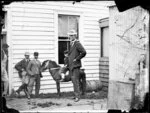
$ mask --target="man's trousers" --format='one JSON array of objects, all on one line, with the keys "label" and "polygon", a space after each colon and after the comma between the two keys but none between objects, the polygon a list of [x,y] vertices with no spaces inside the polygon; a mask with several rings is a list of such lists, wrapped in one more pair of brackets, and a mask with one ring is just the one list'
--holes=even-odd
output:
[{"label": "man's trousers", "polygon": [[28,85],[28,90],[30,95],[31,95],[33,90],[34,84],[35,82],[35,95],[38,96],[39,95],[40,85],[40,75],[33,75],[35,76],[30,76],[29,82]]},{"label": "man's trousers", "polygon": [[75,98],[80,98],[80,84],[79,86],[80,82],[79,84],[80,73],[79,72],[80,68],[74,68],[74,69],[70,71],[70,73],[71,79],[73,83],[74,91]]}]

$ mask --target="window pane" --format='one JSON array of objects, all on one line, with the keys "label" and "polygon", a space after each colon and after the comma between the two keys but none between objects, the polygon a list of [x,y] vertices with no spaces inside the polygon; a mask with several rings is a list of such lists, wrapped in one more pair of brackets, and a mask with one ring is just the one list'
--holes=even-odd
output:
[{"label": "window pane", "polygon": [[104,27],[101,29],[102,33],[101,31],[102,35],[102,38],[101,43],[102,41],[101,45],[102,43],[101,48],[102,46],[101,52],[102,50],[101,55],[103,57],[109,57],[109,28],[108,27]]},{"label": "window pane", "polygon": [[60,15],[59,14],[58,21],[58,36],[61,37],[68,37],[67,32],[68,34],[68,16]]}]

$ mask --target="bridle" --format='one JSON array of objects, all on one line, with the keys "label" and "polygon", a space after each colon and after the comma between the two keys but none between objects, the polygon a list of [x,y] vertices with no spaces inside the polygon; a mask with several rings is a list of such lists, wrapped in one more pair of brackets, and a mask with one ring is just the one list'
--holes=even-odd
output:
[{"label": "bridle", "polygon": [[[49,68],[51,71],[54,70],[60,69],[62,67],[58,67],[54,68]],[[50,60],[49,60],[47,65],[50,63]],[[46,66],[46,67],[47,67],[48,66]]]}]

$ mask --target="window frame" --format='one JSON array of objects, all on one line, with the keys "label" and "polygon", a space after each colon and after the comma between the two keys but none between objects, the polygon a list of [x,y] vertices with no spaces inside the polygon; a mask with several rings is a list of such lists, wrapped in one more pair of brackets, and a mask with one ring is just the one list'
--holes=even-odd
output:
[{"label": "window frame", "polygon": [[[79,22],[78,31],[80,31],[78,35],[80,35],[78,37],[81,43],[83,43],[83,13],[82,12],[74,11],[66,11],[56,10],[54,13],[55,17],[54,18],[54,23],[55,37],[55,61],[61,66],[63,66],[63,64],[59,64],[59,58],[58,51],[59,53],[58,48],[58,40],[59,42],[58,37],[58,16],[61,15],[68,15],[79,16]],[[83,63],[82,63],[83,65],[85,64]]]},{"label": "window frame", "polygon": [[106,57],[108,56],[103,56],[103,43],[102,30],[103,29],[107,27],[108,27],[109,30],[109,18],[104,18],[99,20],[100,34],[100,56],[101,58],[104,57],[110,58],[108,57],[110,56]]}]

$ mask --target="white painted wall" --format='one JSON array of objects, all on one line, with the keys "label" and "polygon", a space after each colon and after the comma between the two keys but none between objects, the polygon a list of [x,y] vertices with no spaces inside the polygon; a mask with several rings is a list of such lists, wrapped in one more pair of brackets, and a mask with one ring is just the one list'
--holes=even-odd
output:
[{"label": "white painted wall", "polygon": [[[112,2],[106,1],[101,1],[96,2],[88,1],[72,4],[73,3],[68,1],[66,2],[49,2],[22,2],[12,3],[9,7],[10,14],[9,15],[9,24],[11,25],[8,32],[11,38],[10,43],[11,41],[11,62],[9,63],[11,83],[11,88],[17,89],[21,83],[20,79],[18,77],[18,72],[14,69],[14,65],[24,57],[24,52],[29,51],[31,54],[31,58],[33,58],[33,52],[38,50],[39,54],[39,60],[42,62],[48,59],[55,60],[57,63],[58,57],[57,44],[58,38],[57,40],[58,34],[58,27],[57,22],[58,20],[57,15],[62,13],[67,14],[80,15],[80,35],[79,39],[84,46],[87,51],[87,55],[83,60],[83,66],[87,75],[87,80],[99,79],[99,69],[100,47],[100,38],[99,19],[104,18],[109,16],[108,11],[108,5]],[[51,76],[50,76],[49,72],[44,72],[41,81],[41,93],[52,92],[56,92],[56,88],[55,83]],[[61,91],[69,91],[73,90],[71,81],[68,83],[61,83]]]}]

